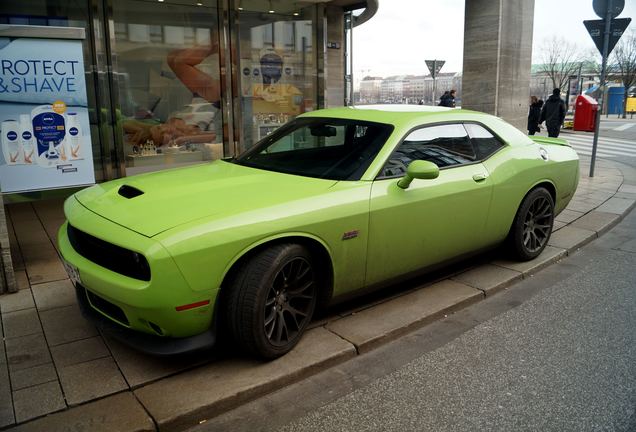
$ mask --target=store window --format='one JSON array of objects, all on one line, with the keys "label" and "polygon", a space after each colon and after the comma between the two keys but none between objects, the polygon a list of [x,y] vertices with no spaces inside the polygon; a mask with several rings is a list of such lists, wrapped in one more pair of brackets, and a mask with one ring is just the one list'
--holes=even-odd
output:
[{"label": "store window", "polygon": [[239,151],[248,149],[261,139],[294,117],[315,107],[317,74],[314,27],[315,19],[315,5],[301,9],[293,2],[249,1],[239,3],[239,8],[237,25],[238,31],[238,71],[239,77],[240,109],[237,115]]},{"label": "store window", "polygon": [[121,136],[127,175],[196,163],[221,158],[223,154],[223,144],[219,50],[218,12],[215,0],[202,0],[198,2],[153,2],[134,0],[114,0],[113,5],[114,37],[113,57],[114,79],[118,96]]}]

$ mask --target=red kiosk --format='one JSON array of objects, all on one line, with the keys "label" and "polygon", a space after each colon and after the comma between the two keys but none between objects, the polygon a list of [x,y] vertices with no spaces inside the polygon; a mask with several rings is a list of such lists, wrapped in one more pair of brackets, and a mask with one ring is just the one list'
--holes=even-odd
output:
[{"label": "red kiosk", "polygon": [[598,108],[598,104],[596,100],[589,96],[585,95],[579,95],[576,100],[575,107],[573,130],[578,131],[586,131],[593,132],[595,129],[595,121]]}]

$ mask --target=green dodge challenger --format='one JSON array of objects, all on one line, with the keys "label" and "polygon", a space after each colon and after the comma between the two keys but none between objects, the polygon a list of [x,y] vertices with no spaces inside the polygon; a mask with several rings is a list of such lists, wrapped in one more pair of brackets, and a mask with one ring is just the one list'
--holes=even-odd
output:
[{"label": "green dodge challenger", "polygon": [[143,351],[163,356],[212,346],[221,332],[230,337],[245,351],[261,358],[274,358],[289,352],[300,339],[316,309],[363,289],[373,289],[504,243],[518,260],[530,260],[541,253],[550,238],[554,217],[566,206],[576,190],[579,174],[578,155],[564,140],[527,136],[497,117],[476,112],[435,107],[406,106],[370,107],[324,109],[302,115],[280,128],[236,158],[167,171],[128,177],[90,187],[68,198],[64,207],[67,220],[58,233],[59,248],[85,314],[106,332]]}]

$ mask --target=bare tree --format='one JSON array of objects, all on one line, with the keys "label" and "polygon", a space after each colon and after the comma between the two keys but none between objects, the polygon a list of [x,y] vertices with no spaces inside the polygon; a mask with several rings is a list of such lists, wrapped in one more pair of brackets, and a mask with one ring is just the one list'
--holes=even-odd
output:
[{"label": "bare tree", "polygon": [[622,117],[626,119],[626,105],[630,87],[636,85],[636,33],[632,31],[629,35],[624,35],[615,48],[612,55],[612,64],[615,76],[617,80],[621,81],[624,87],[624,96],[622,113]]},{"label": "bare tree", "polygon": [[541,47],[542,52],[541,57],[542,63],[539,67],[539,71],[547,75],[551,80],[554,88],[564,89],[567,85],[571,75],[575,75],[578,71],[583,58],[579,50],[575,44],[558,37],[553,37],[550,39],[545,39]]}]

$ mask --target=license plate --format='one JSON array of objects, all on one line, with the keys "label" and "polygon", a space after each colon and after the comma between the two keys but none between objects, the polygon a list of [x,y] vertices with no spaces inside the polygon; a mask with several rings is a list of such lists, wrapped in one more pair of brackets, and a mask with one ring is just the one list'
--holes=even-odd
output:
[{"label": "license plate", "polygon": [[79,284],[81,283],[80,276],[78,268],[71,264],[65,261],[64,262],[64,266],[68,274],[70,279],[73,283],[75,285]]}]

